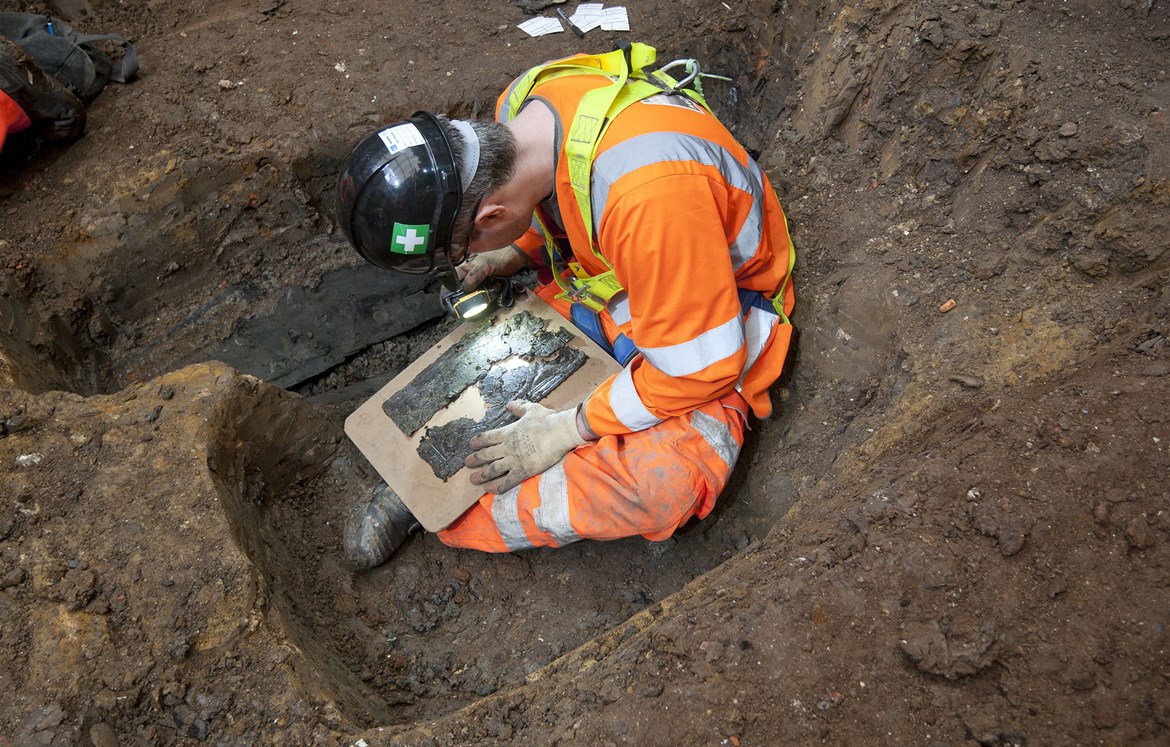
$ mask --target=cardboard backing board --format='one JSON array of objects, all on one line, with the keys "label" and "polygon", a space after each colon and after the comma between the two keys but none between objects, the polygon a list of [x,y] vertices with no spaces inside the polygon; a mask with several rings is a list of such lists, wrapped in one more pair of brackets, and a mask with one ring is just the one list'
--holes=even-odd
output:
[{"label": "cardboard backing board", "polygon": [[[428,427],[440,426],[462,417],[477,421],[483,419],[488,407],[474,384],[468,387],[446,407],[437,411],[424,425],[407,435],[385,411],[384,405],[403,389],[408,387],[447,351],[481,328],[485,321],[463,323],[416,360],[350,415],[345,421],[345,432],[391,489],[395,491],[426,530],[434,532],[445,528],[480,498],[484,490],[470,482],[468,469],[462,467],[445,481],[439,478],[430,464],[418,454],[419,445]],[[515,315],[526,312],[544,321],[549,331],[562,330],[571,337],[565,346],[578,350],[586,356],[585,363],[540,401],[546,407],[561,410],[577,405],[600,383],[620,369],[615,360],[534,294],[519,296],[513,307],[495,315],[490,323],[497,327]],[[490,367],[525,365],[516,355],[495,363]]]}]

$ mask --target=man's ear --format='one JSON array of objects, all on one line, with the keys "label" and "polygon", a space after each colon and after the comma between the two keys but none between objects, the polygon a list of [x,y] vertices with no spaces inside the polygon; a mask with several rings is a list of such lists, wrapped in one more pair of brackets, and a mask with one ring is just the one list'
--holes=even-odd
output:
[{"label": "man's ear", "polygon": [[475,217],[474,222],[477,229],[481,230],[489,230],[502,220],[506,218],[506,210],[502,204],[493,202],[489,202],[485,200],[480,205]]}]

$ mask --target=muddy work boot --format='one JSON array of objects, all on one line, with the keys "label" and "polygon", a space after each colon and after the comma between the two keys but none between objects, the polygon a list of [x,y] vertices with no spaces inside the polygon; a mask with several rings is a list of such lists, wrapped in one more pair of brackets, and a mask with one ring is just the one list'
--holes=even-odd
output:
[{"label": "muddy work boot", "polygon": [[75,140],[85,132],[86,115],[83,103],[61,83],[45,73],[35,61],[25,53],[21,47],[8,39],[0,38],[0,89],[16,103],[39,130],[46,140],[60,142]]},{"label": "muddy work boot", "polygon": [[408,536],[420,530],[421,526],[400,499],[388,486],[382,485],[375,489],[369,502],[356,508],[348,520],[344,530],[344,547],[347,560],[354,570],[365,570],[383,564]]}]

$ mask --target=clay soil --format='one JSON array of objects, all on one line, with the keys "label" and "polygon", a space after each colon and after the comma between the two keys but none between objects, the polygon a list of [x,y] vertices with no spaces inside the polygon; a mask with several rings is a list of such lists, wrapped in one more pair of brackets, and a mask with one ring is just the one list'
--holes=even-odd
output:
[{"label": "clay soil", "polygon": [[[632,32],[529,38],[514,27],[528,16],[507,0],[369,2],[289,0],[66,0],[48,6],[88,33],[123,32],[137,45],[143,72],[133,84],[111,84],[90,107],[87,136],[66,148],[13,139],[0,162],[0,745],[908,744],[1164,744],[1170,741],[1170,86],[1170,7],[1162,0],[861,0],[636,0],[628,4]],[[463,117],[490,117],[496,93],[524,67],[577,50],[605,51],[623,37],[654,43],[663,61],[691,55],[733,81],[706,83],[712,105],[772,176],[798,245],[798,339],[771,418],[757,423],[716,513],[661,544],[634,539],[494,556],[446,548],[431,536],[416,537],[382,569],[355,575],[341,561],[340,523],[379,480],[341,431],[344,416],[447,331],[430,281],[404,281],[366,267],[333,228],[332,179],[350,146],[374,128],[423,108]],[[43,3],[6,0],[4,10],[45,10]]]}]

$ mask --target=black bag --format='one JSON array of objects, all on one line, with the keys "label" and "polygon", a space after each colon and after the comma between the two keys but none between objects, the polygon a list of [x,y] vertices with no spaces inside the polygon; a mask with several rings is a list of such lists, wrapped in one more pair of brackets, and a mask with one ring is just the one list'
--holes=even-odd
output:
[{"label": "black bag", "polygon": [[[123,83],[133,79],[138,70],[137,56],[133,46],[119,34],[89,35],[79,33],[59,18],[46,15],[0,11],[0,35],[17,43],[35,60],[45,73],[54,77],[85,103],[92,101],[110,80]],[[94,41],[109,40],[125,48],[120,67],[116,68],[110,56],[100,50]]]}]

